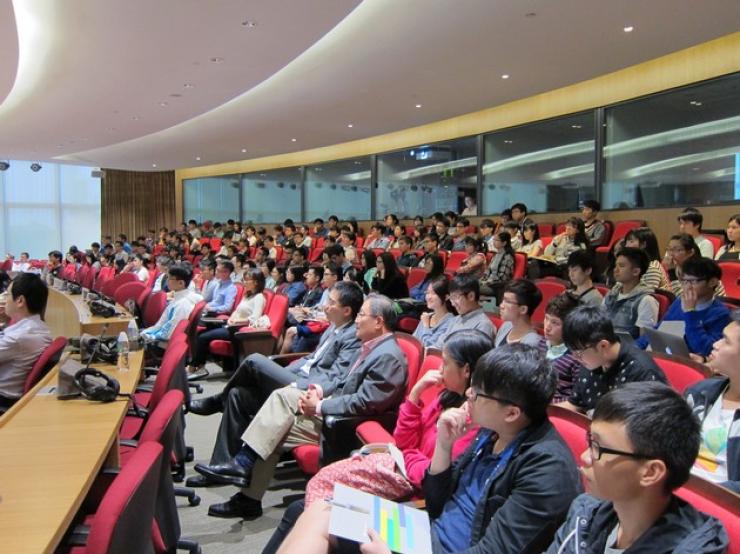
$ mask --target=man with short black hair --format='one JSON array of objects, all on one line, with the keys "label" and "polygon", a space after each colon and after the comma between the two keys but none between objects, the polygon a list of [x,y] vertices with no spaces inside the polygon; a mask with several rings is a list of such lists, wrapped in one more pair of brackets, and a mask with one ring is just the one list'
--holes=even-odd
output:
[{"label": "man with short black hair", "polygon": [[449,286],[449,295],[450,301],[458,314],[452,321],[446,333],[441,336],[436,346],[441,350],[447,337],[456,331],[462,329],[477,329],[494,339],[498,330],[481,308],[479,303],[480,297],[480,289],[478,280],[474,277],[466,274],[458,274],[452,279]]},{"label": "man with short black hair", "polygon": [[343,246],[337,244],[325,248],[323,254],[327,260],[341,268],[343,272],[352,267],[352,265],[349,261],[345,259],[345,252]]},{"label": "man with short black hair", "polygon": [[701,256],[712,259],[714,258],[714,245],[707,239],[702,234],[703,216],[699,210],[693,207],[685,208],[678,217],[679,227],[679,232],[689,234],[693,239],[699,249]]},{"label": "man with short black hair", "polygon": [[400,254],[396,262],[399,267],[408,268],[418,266],[418,259],[416,255],[412,250],[413,242],[411,238],[403,234],[398,240]]},{"label": "man with short black hair", "polygon": [[603,302],[603,298],[599,290],[593,285],[592,274],[594,263],[593,254],[586,250],[576,250],[569,255],[567,261],[568,276],[573,288],[571,289],[573,293],[583,305],[600,306]]},{"label": "man with short black hair", "polygon": [[219,280],[215,278],[215,274],[217,265],[214,260],[201,260],[200,265],[201,271],[200,275],[202,280],[200,290],[203,299],[208,303],[213,301],[216,291],[219,286]]},{"label": "man with short black hair", "polygon": [[641,350],[637,346],[617,337],[610,317],[603,308],[590,306],[580,306],[571,311],[566,317],[563,328],[563,337],[565,345],[582,365],[576,378],[570,398],[559,405],[576,411],[587,412],[593,410],[598,400],[610,390],[621,386],[628,382],[654,381],[667,382],[664,373],[655,363],[649,354]]},{"label": "man with short black hair", "polygon": [[490,219],[483,219],[480,224],[479,227],[481,235],[481,239],[485,244],[489,252],[494,252],[495,250],[493,242],[494,240],[494,232],[495,226],[494,222]]},{"label": "man with short black hair", "polygon": [[447,218],[443,218],[437,221],[435,228],[437,238],[438,248],[441,250],[451,251],[454,245],[454,239],[449,233],[450,222]]},{"label": "man with short black hair", "polygon": [[608,294],[604,297],[603,304],[613,324],[616,331],[628,333],[636,340],[640,335],[642,327],[653,327],[657,323],[659,308],[658,302],[652,295],[652,290],[642,284],[641,277],[648,270],[649,260],[646,253],[642,250],[637,248],[624,247],[617,252],[613,274],[616,284]]},{"label": "man with short black hair", "polygon": [[234,265],[229,261],[224,261],[217,265],[215,272],[215,276],[217,283],[212,299],[206,306],[206,311],[217,314],[225,314],[230,313],[233,307],[237,292],[236,286],[231,279],[231,275],[234,270]]},{"label": "man with short black hair", "polygon": [[328,230],[324,226],[324,220],[321,218],[317,218],[313,220],[314,230],[314,235],[318,238],[325,238]]},{"label": "man with short black hair", "polygon": [[496,331],[495,346],[518,343],[527,344],[544,352],[546,346],[543,338],[537,332],[531,324],[531,316],[542,301],[542,293],[534,283],[526,279],[517,279],[508,283],[504,289],[503,296],[500,306],[500,316],[505,323]]},{"label": "man with short black hair", "polygon": [[[512,205],[510,211],[511,219],[516,223],[518,227],[519,233],[523,233],[525,223],[526,223],[532,220],[527,217],[528,211],[528,207],[523,203],[519,202]],[[506,222],[501,223],[505,224]],[[512,238],[514,237],[512,234]]]},{"label": "man with short black hair", "polygon": [[699,450],[700,428],[689,407],[679,394],[666,385],[657,383],[628,383],[604,395],[597,404],[587,437],[588,449],[580,456],[584,462],[583,472],[589,492],[576,498],[570,508],[567,518],[547,551],[548,554],[609,553],[622,552],[716,554],[726,552],[729,540],[720,521],[698,511],[672,493],[686,482]]},{"label": "man with short black hair", "polygon": [[591,247],[595,248],[604,244],[606,237],[605,233],[606,229],[604,222],[598,219],[598,214],[601,208],[600,203],[595,200],[587,200],[583,202],[581,212],[586,234],[589,240]]},{"label": "man with short black hair", "polygon": [[209,466],[196,463],[195,470],[216,482],[238,486],[244,490],[233,495],[229,501],[211,506],[208,514],[217,517],[254,517],[262,514],[261,501],[282,452],[303,444],[318,444],[323,418],[328,415],[368,415],[385,413],[397,407],[403,397],[407,378],[407,362],[391,330],[395,322],[395,313],[392,301],[384,296],[372,294],[367,297],[355,319],[357,337],[362,343],[359,355],[346,374],[326,385],[312,385],[305,391],[289,386],[273,391],[242,436],[244,444],[234,458],[225,463]]},{"label": "man with short black hair", "polygon": [[0,322],[5,323],[13,322],[0,332],[0,413],[6,410],[22,396],[25,379],[40,355],[52,340],[49,328],[41,318],[46,308],[48,293],[47,286],[38,275],[31,273],[20,273],[12,281],[6,293],[5,303],[0,306]]},{"label": "man with short black hair", "polygon": [[439,248],[439,237],[434,233],[429,233],[424,236],[423,242],[424,256],[419,260],[418,267],[425,267],[426,261],[431,255],[438,253]]}]

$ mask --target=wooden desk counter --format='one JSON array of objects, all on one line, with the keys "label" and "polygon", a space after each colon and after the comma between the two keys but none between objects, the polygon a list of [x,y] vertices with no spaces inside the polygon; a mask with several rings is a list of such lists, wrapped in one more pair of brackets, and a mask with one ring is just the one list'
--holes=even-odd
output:
[{"label": "wooden desk counter", "polygon": [[45,316],[45,321],[50,328],[53,336],[77,337],[84,333],[96,335],[101,333],[104,325],[108,323],[107,335],[116,335],[120,332],[126,330],[129,322],[132,318],[122,306],[116,306],[117,310],[127,315],[105,318],[92,315],[81,295],[72,295],[49,287],[49,294]]},{"label": "wooden desk counter", "polygon": [[[128,403],[126,398],[106,404],[80,399],[61,401],[53,394],[43,394],[44,390],[58,381],[58,368],[54,368],[34,389],[26,401],[10,410],[0,420],[0,543],[4,552],[37,554],[53,552],[61,540],[100,470],[108,459],[117,459],[118,453],[117,443],[118,430],[127,411]],[[123,372],[111,366],[94,365],[120,381],[122,393],[131,393],[138,382],[143,362],[143,351],[131,353],[130,370]]]}]

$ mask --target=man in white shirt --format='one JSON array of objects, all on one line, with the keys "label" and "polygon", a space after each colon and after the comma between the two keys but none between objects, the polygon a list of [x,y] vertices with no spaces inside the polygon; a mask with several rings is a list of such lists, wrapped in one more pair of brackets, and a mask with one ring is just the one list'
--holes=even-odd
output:
[{"label": "man in white shirt", "polygon": [[16,273],[29,271],[31,267],[29,260],[29,254],[26,252],[21,252],[19,260],[14,260],[11,267],[11,271]]},{"label": "man in white shirt", "polygon": [[0,305],[0,319],[4,322],[13,322],[0,333],[0,411],[4,411],[22,396],[25,379],[40,355],[52,340],[48,326],[40,319],[45,309],[48,296],[47,286],[38,275],[30,273],[21,273],[13,281],[9,287],[4,305]]},{"label": "man in white shirt", "polygon": [[712,243],[702,235],[703,216],[696,208],[687,208],[678,216],[679,228],[680,232],[688,234],[693,238],[703,257],[714,259],[714,247]]}]

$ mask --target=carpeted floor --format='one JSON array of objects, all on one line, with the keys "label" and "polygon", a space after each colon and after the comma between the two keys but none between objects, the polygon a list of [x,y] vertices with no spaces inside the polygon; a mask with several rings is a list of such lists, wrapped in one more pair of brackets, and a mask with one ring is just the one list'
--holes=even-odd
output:
[{"label": "carpeted floor", "polygon": [[[200,506],[190,507],[186,499],[177,497],[183,537],[199,542],[204,554],[227,554],[236,553],[245,554],[261,552],[281,518],[284,510],[290,502],[302,497],[306,481],[304,475],[293,465],[287,464],[280,467],[270,488],[263,501],[263,517],[249,521],[238,519],[221,519],[208,516],[207,511],[210,504],[227,500],[237,489],[231,486],[200,488],[195,490],[201,498]],[[208,463],[220,420],[221,414],[204,417],[188,413],[186,417],[186,443],[195,448],[195,461],[187,464],[186,476],[196,474],[192,468],[196,462]],[[226,381],[217,373],[203,381],[198,381],[204,386],[204,395],[213,394],[220,391]],[[208,365],[213,374],[215,366]],[[194,398],[201,396],[194,393]]]}]

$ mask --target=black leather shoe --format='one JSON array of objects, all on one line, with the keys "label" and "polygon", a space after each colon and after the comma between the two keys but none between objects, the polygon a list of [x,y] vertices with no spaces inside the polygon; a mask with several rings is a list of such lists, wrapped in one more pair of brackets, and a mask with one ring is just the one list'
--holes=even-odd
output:
[{"label": "black leather shoe", "polygon": [[205,464],[196,464],[193,469],[213,482],[223,484],[228,484],[236,486],[240,488],[248,487],[249,473],[243,466],[237,464],[233,459],[225,463],[210,466]]},{"label": "black leather shoe", "polygon": [[207,477],[203,475],[195,475],[187,478],[185,482],[185,486],[193,488],[204,487],[218,486],[220,484],[213,481]]},{"label": "black leather shoe", "polygon": [[252,499],[237,491],[227,502],[213,504],[209,506],[208,513],[209,516],[224,518],[236,518],[251,519],[259,517],[263,514],[262,510],[261,501]]},{"label": "black leather shoe", "polygon": [[207,416],[223,411],[223,403],[221,394],[210,396],[203,398],[192,400],[189,405],[188,411],[198,415]]}]

